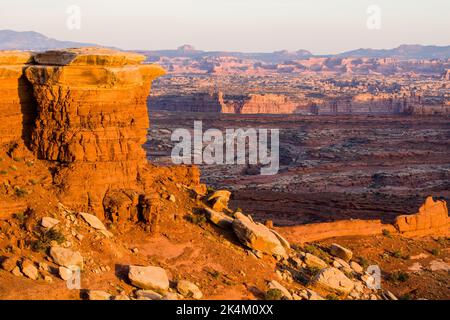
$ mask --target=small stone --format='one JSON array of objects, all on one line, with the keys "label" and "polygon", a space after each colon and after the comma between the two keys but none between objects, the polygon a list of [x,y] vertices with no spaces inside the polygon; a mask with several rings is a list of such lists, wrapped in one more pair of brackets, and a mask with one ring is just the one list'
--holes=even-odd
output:
[{"label": "small stone", "polygon": [[4,270],[9,272],[13,271],[14,268],[17,267],[17,258],[15,257],[8,257],[3,260],[2,265],[1,265]]},{"label": "small stone", "polygon": [[176,202],[176,199],[174,195],[172,194],[171,194],[168,199],[170,199],[168,200],[174,203]]},{"label": "small stone", "polygon": [[140,251],[139,250],[138,248],[133,248],[131,251],[136,254]]},{"label": "small stone", "polygon": [[24,276],[19,267],[17,266],[15,267],[14,267],[12,271],[11,271],[13,275],[18,276]]},{"label": "small stone", "polygon": [[40,262],[38,266],[39,266],[39,270],[42,271],[49,271],[49,267],[47,263],[43,262]]},{"label": "small stone", "polygon": [[350,264],[351,269],[357,273],[360,274],[362,274],[364,271],[363,267],[361,266],[357,263],[353,261],[351,261]]},{"label": "small stone", "polygon": [[62,280],[67,281],[71,279],[72,279],[73,275],[73,271],[71,269],[64,267],[60,266],[58,270],[59,276],[60,276]]},{"label": "small stone", "polygon": [[37,280],[39,276],[39,272],[37,268],[34,266],[33,262],[27,259],[22,262],[22,266],[21,270],[24,275],[29,278],[33,280]]},{"label": "small stone", "polygon": [[311,268],[318,268],[322,269],[328,267],[327,263],[318,257],[307,252],[304,258],[304,261],[307,266]]},{"label": "small stone", "polygon": [[41,224],[44,228],[49,229],[50,229],[56,226],[60,221],[51,217],[43,217],[41,220]]},{"label": "small stone", "polygon": [[362,283],[358,281],[359,282],[355,282],[355,286],[354,291],[359,292],[357,293],[362,293],[364,289],[364,287]]},{"label": "small stone", "polygon": [[46,281],[48,283],[52,283],[53,282],[53,278],[51,276],[47,275],[44,276],[44,281]]},{"label": "small stone", "polygon": [[150,290],[138,290],[137,292],[136,290],[136,295],[137,299],[142,300],[160,300],[162,299],[162,295],[154,291]]},{"label": "small stone", "polygon": [[391,292],[387,290],[383,292],[383,295],[389,300],[398,300],[398,298]]},{"label": "small stone", "polygon": [[330,248],[330,252],[332,255],[340,258],[347,262],[350,261],[353,255],[352,251],[335,243],[333,243]]},{"label": "small stone", "polygon": [[198,286],[191,282],[184,280],[179,280],[177,286],[177,291],[182,295],[187,298],[200,299],[204,296],[198,287]]},{"label": "small stone", "polygon": [[115,296],[111,299],[116,300],[130,300],[130,299],[127,295],[123,294],[120,294]]},{"label": "small stone", "polygon": [[89,290],[88,295],[88,299],[91,300],[109,300],[111,299],[111,295],[108,293],[104,291],[93,290]]},{"label": "small stone", "polygon": [[180,295],[176,293],[174,293],[170,292],[166,294],[162,299],[163,300],[178,300],[180,299]]},{"label": "small stone", "polygon": [[278,282],[274,280],[271,280],[268,285],[269,289],[276,289],[280,290],[282,294],[282,298],[288,300],[293,300],[293,298],[290,292],[283,286]]}]

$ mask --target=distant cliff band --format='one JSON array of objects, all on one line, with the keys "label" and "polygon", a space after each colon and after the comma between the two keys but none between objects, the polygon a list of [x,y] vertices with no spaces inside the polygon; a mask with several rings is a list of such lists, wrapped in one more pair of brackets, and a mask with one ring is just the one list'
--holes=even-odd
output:
[{"label": "distant cliff band", "polygon": [[416,96],[406,97],[395,97],[386,94],[374,95],[366,93],[347,98],[307,99],[308,100],[293,99],[284,95],[270,94],[224,95],[222,92],[201,92],[182,95],[166,95],[150,96],[148,100],[149,110],[161,110],[177,112],[208,112],[242,114],[290,114],[295,113],[309,115],[363,114],[419,114],[423,115],[444,114],[450,114],[450,104],[448,100],[441,104],[431,105],[422,102],[420,97]]}]

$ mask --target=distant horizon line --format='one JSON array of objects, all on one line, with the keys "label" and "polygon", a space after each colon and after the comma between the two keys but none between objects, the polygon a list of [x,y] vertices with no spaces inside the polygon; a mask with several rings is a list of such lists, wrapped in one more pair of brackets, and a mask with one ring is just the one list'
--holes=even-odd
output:
[{"label": "distant horizon line", "polygon": [[113,48],[125,51],[177,51],[187,46],[193,48],[190,50],[195,51],[213,53],[219,52],[230,53],[257,54],[269,54],[286,52],[287,53],[294,53],[304,51],[314,56],[323,56],[338,55],[359,50],[368,50],[387,51],[397,49],[401,47],[432,47],[443,48],[450,47],[450,44],[445,45],[433,44],[425,44],[415,43],[411,44],[405,43],[401,43],[396,46],[387,48],[385,47],[381,48],[373,47],[357,47],[346,51],[327,53],[315,53],[310,50],[302,48],[295,50],[281,49],[270,51],[242,51],[234,49],[227,49],[223,50],[215,49],[206,50],[202,49],[198,49],[193,45],[185,43],[174,48],[147,49],[141,48],[128,49],[118,46],[71,40],[62,40],[55,38],[49,37],[43,33],[33,30],[23,31],[19,31],[11,29],[0,29],[0,32],[5,31],[9,31],[17,33],[35,33],[43,36],[51,40],[62,42],[67,42],[78,43],[81,45],[85,46],[89,45],[109,48]]}]

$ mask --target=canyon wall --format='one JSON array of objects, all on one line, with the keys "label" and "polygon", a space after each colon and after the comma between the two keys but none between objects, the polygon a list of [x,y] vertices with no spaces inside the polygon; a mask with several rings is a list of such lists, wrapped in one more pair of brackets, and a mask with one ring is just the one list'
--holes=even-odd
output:
[{"label": "canyon wall", "polygon": [[284,95],[274,94],[252,94],[228,96],[219,91],[214,93],[207,93],[203,92],[181,95],[162,95],[149,97],[148,104],[150,110],[162,110],[176,112],[210,112],[240,114],[291,114],[293,113],[315,115],[360,114],[388,114],[419,113],[417,112],[411,112],[411,100],[404,98],[398,98],[386,94],[380,95],[375,95],[367,93],[360,94],[346,99],[339,98],[313,99],[298,98],[294,99]]},{"label": "canyon wall", "polygon": [[282,95],[268,94],[250,94],[248,95],[233,99],[229,99],[223,104],[222,111],[224,113],[249,114],[284,114],[295,113],[298,107],[297,104],[292,101],[287,97]]}]

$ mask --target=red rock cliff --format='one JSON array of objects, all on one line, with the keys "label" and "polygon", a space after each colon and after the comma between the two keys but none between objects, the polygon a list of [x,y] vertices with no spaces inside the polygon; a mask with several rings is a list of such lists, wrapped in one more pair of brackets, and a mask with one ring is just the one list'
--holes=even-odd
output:
[{"label": "red rock cliff", "polygon": [[56,50],[32,55],[28,53],[0,53],[0,97],[2,142],[21,144],[26,139],[26,144],[51,172],[58,199],[71,207],[95,212],[98,216],[115,221],[122,219],[137,219],[137,211],[141,210],[141,219],[150,220],[157,214],[158,201],[157,184],[165,180],[188,187],[204,189],[199,183],[200,175],[196,167],[156,167],[149,164],[142,146],[145,142],[149,124],[146,101],[153,79],[165,73],[160,66],[141,64],[145,57],[136,54],[97,48]]}]

